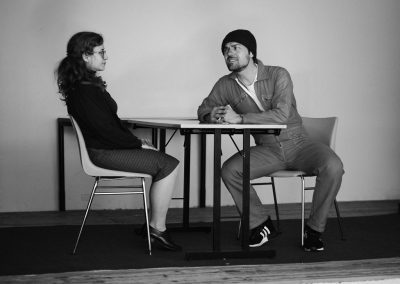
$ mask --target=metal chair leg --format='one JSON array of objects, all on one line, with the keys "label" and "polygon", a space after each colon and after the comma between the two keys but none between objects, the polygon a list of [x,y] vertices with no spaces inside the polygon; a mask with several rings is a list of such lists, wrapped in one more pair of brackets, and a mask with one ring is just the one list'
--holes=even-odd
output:
[{"label": "metal chair leg", "polygon": [[337,216],[338,224],[341,237],[342,240],[345,240],[344,233],[342,227],[342,223],[341,221],[342,219],[340,215],[338,204],[336,198],[334,201],[334,204]]},{"label": "metal chair leg", "polygon": [[81,225],[79,233],[74,247],[72,254],[75,254],[83,229],[84,226],[86,221],[87,216],[91,206],[95,193],[99,181],[99,177],[96,177],[95,180],[94,184],[89,200],[86,211],[84,216],[83,221]]},{"label": "metal chair leg", "polygon": [[302,205],[301,214],[302,223],[301,234],[301,245],[303,248],[304,244],[304,238],[305,220],[305,180],[303,176],[299,176],[301,177],[301,201]]},{"label": "metal chair leg", "polygon": [[272,176],[271,179],[271,184],[273,192],[274,204],[276,216],[277,222],[277,231],[280,232],[280,222],[278,206],[276,194],[274,178]]},{"label": "metal chair leg", "polygon": [[149,254],[150,256],[152,252],[151,243],[150,233],[149,224],[148,209],[147,202],[146,190],[145,183],[145,178],[142,178],[142,182],[143,196],[144,207],[146,223],[146,228],[148,244]]},{"label": "metal chair leg", "polygon": [[239,220],[238,230],[237,235],[237,240],[240,240],[241,232],[241,220]]}]

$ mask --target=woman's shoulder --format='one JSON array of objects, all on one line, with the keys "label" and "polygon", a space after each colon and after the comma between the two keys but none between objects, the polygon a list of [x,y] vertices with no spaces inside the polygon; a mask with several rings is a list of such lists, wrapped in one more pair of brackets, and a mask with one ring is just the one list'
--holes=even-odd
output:
[{"label": "woman's shoulder", "polygon": [[72,89],[68,96],[68,100],[67,101],[75,102],[87,100],[98,99],[99,97],[98,95],[103,92],[101,88],[95,85],[88,83],[77,83]]},{"label": "woman's shoulder", "polygon": [[100,86],[97,85],[89,82],[80,82],[74,86],[72,93],[73,96],[86,96],[88,97],[96,95],[103,93],[105,93],[105,89]]},{"label": "woman's shoulder", "polygon": [[77,91],[81,90],[93,92],[103,92],[103,88],[100,88],[102,87],[98,85],[90,82],[84,81],[77,83],[74,87]]}]

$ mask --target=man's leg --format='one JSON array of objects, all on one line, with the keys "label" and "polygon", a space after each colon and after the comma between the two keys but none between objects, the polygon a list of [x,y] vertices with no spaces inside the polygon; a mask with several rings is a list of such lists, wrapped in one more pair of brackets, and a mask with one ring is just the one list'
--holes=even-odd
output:
[{"label": "man's leg", "polygon": [[344,174],[343,165],[341,160],[331,148],[319,142],[307,141],[297,153],[296,157],[291,164],[291,167],[317,175],[310,214],[307,224],[311,229],[322,233],[325,229],[329,211],[340,188],[343,174]]},{"label": "man's leg", "polygon": [[[264,176],[277,170],[284,169],[285,166],[280,154],[279,146],[270,147],[268,146],[255,146],[250,149],[250,179],[255,179]],[[243,185],[242,181],[243,175],[243,158],[239,152],[228,159],[223,165],[221,174],[225,185],[231,194],[239,212],[242,213],[242,195]],[[250,186],[250,230],[265,222],[268,216],[268,212],[262,204],[256,192],[252,186]]]}]

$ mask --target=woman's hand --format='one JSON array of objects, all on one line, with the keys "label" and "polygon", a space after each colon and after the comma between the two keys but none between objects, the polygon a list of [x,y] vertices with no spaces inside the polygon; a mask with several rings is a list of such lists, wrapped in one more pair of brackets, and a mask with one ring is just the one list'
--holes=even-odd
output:
[{"label": "woman's hand", "polygon": [[141,139],[142,145],[142,149],[149,149],[154,150],[158,151],[157,150],[148,139]]}]

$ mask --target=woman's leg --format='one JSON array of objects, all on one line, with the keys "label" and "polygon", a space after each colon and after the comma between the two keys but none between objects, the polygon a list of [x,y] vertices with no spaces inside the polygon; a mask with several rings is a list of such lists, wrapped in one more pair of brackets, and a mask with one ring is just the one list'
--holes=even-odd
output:
[{"label": "woman's leg", "polygon": [[170,174],[162,179],[157,181],[152,184],[150,191],[150,201],[151,213],[150,226],[160,231],[166,230],[166,217],[169,206],[175,187],[176,179],[178,171],[178,167],[176,167]]},{"label": "woman's leg", "polygon": [[90,149],[89,154],[93,163],[101,167],[117,170],[132,172],[146,173],[152,175],[153,179],[153,183],[149,191],[150,199],[151,216],[150,225],[154,228],[160,231],[165,231],[165,226],[166,216],[171,198],[175,187],[175,183],[178,171],[178,167],[179,161],[175,158],[167,154],[153,150],[147,149],[131,149],[109,150],[102,150]]}]

